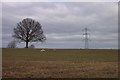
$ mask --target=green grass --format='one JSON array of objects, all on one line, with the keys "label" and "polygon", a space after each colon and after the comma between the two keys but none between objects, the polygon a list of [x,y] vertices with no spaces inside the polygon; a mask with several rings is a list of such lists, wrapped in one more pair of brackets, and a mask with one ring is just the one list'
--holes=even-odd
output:
[{"label": "green grass", "polygon": [[3,48],[2,51],[2,62],[3,62],[2,66],[2,70],[3,78],[29,78],[27,77],[36,78],[87,78],[117,78],[118,76],[118,52],[117,50],[107,49],[87,49],[89,50],[81,49],[55,49],[57,50],[49,49],[44,49],[47,51],[43,52],[39,51],[42,49],[11,49]]}]

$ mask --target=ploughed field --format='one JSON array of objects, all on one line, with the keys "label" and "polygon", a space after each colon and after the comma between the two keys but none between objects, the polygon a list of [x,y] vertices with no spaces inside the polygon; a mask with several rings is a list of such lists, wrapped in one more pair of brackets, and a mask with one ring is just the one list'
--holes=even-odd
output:
[{"label": "ploughed field", "polygon": [[45,51],[43,52],[39,51],[42,49],[8,49],[3,48],[2,51],[2,77],[5,78],[117,78],[118,76],[118,50],[106,49],[45,49]]}]

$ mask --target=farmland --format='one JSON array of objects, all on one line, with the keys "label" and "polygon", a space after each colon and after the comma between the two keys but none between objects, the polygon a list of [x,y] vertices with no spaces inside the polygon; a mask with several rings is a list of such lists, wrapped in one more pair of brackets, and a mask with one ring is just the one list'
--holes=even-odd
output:
[{"label": "farmland", "polygon": [[2,70],[3,78],[43,78],[87,78],[117,78],[118,72],[118,61],[117,56],[118,58],[118,52],[117,50],[107,49],[87,49],[89,50],[81,49],[44,49],[47,51],[43,52],[39,51],[42,49],[8,49],[3,48],[2,51],[2,63],[3,61]]}]

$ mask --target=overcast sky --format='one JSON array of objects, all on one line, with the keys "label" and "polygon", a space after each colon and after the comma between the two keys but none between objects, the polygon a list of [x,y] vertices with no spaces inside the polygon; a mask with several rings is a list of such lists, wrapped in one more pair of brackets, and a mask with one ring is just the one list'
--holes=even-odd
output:
[{"label": "overcast sky", "polygon": [[[83,37],[84,32],[83,30],[86,26],[89,30],[88,33],[90,34],[89,39],[90,39],[89,44],[89,48],[118,48],[118,3],[116,2],[112,3],[114,2],[6,2],[2,4],[2,46],[5,47],[6,47],[9,42],[13,40],[12,36],[13,34],[13,28],[16,27],[16,23],[20,22],[21,21],[26,18],[31,18],[39,22],[40,22],[41,25],[45,35],[46,35],[47,39],[44,43],[30,43],[33,44],[39,48],[45,47],[46,48],[84,48],[84,40],[83,42],[84,36]],[[17,45],[19,46],[17,47],[23,47],[26,45],[22,43]]]}]

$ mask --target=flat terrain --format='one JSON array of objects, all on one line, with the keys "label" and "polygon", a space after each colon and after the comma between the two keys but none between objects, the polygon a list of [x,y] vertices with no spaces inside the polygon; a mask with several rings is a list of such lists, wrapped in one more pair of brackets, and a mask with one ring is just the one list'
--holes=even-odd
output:
[{"label": "flat terrain", "polygon": [[42,49],[2,49],[2,57],[3,63],[2,67],[3,73],[2,71],[3,77],[4,78],[44,78],[117,78],[118,72],[118,61],[117,59],[118,55],[118,51],[116,50],[98,49],[90,49],[86,50],[82,49],[44,49],[47,51],[43,52],[39,51]]}]

